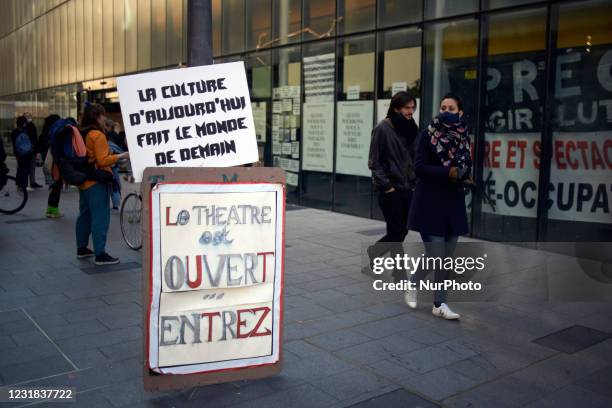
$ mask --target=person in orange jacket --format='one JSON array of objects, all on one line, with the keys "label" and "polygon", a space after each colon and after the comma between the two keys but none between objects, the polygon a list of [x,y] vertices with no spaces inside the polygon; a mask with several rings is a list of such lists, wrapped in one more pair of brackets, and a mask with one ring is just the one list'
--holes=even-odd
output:
[{"label": "person in orange jacket", "polygon": [[[76,226],[77,258],[81,259],[95,256],[95,265],[107,265],[120,263],[118,259],[111,256],[106,252],[106,242],[110,219],[110,184],[88,180],[79,186],[79,215],[77,219]],[[87,103],[81,119],[81,132],[85,141],[88,160],[98,169],[112,173],[111,167],[119,160],[128,158],[130,153],[111,154],[106,136],[103,131],[106,121],[105,110],[100,104]],[[87,248],[90,234],[92,238],[94,250]]]}]

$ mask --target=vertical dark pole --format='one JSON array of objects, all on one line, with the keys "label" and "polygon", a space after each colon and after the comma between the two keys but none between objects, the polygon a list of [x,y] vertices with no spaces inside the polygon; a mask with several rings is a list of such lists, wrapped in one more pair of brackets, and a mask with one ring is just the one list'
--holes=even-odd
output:
[{"label": "vertical dark pole", "polygon": [[484,193],[484,170],[483,165],[485,138],[485,134],[486,130],[484,121],[485,115],[486,88],[487,72],[486,74],[488,51],[489,16],[482,14],[479,17],[477,77],[476,90],[476,95],[474,141],[474,175],[475,185],[480,186],[472,191],[471,226],[471,236],[475,237],[479,237],[483,236],[482,221],[482,202]]},{"label": "vertical dark pole", "polygon": [[188,44],[188,66],[192,66],[209,65],[213,63],[212,38],[212,11],[211,0],[188,0]]},{"label": "vertical dark pole", "polygon": [[559,12],[559,5],[553,5],[549,4],[547,8],[546,41],[545,68],[546,66],[545,87],[545,93],[543,103],[543,116],[541,122],[542,130],[542,134],[538,188],[536,241],[543,241],[547,240],[548,214],[549,187],[550,183],[551,167],[551,163],[553,154],[553,132],[555,124],[553,122],[553,112],[554,98],[557,39]]}]

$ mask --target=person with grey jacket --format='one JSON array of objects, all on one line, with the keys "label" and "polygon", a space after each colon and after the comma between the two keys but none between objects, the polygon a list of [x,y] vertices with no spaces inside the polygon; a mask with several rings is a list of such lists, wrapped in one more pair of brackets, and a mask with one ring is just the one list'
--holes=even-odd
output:
[{"label": "person with grey jacket", "polygon": [[[395,94],[391,100],[386,118],[373,129],[369,155],[368,166],[372,173],[372,180],[378,195],[378,201],[386,223],[386,234],[367,250],[371,268],[375,258],[383,256],[388,251],[393,258],[397,255],[403,255],[403,242],[408,232],[408,212],[416,179],[413,162],[415,147],[415,141],[419,130],[412,116],[416,108],[416,99],[407,92],[402,91]],[[393,270],[393,276],[396,282],[407,278],[405,270]]]}]

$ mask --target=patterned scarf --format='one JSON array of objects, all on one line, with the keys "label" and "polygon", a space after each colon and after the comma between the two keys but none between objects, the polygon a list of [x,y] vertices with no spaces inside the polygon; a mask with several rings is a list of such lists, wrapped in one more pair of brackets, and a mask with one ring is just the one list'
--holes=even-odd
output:
[{"label": "patterned scarf", "polygon": [[467,125],[462,117],[457,123],[444,123],[439,116],[433,118],[428,127],[428,132],[430,136],[430,141],[437,156],[445,167],[452,167],[465,168],[471,172],[472,162],[470,152],[470,139],[467,130]]}]

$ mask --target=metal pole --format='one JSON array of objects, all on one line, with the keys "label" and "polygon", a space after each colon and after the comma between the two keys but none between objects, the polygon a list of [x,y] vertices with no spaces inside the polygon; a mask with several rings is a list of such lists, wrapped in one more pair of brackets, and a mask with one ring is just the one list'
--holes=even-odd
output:
[{"label": "metal pole", "polygon": [[212,11],[211,0],[188,0],[188,44],[188,66],[209,65],[213,63],[212,38]]}]

